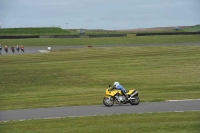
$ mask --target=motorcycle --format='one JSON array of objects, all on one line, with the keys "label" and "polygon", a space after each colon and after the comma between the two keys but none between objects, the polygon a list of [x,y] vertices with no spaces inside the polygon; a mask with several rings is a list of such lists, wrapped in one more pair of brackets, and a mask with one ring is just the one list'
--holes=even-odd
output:
[{"label": "motorcycle", "polygon": [[16,47],[16,49],[19,53],[20,48],[19,50],[19,47]]},{"label": "motorcycle", "polygon": [[129,90],[126,94],[128,97],[128,99],[125,97],[121,91],[122,90],[117,90],[115,89],[111,90],[111,85],[108,86],[110,87],[106,89],[104,98],[103,99],[103,104],[108,107],[112,107],[114,104],[115,103],[119,105],[130,103],[132,105],[138,105],[140,103],[139,94],[137,90]]},{"label": "motorcycle", "polygon": [[14,47],[11,47],[12,52],[15,53],[15,51]]},{"label": "motorcycle", "polygon": [[22,52],[24,52],[24,48],[21,48]]},{"label": "motorcycle", "polygon": [[8,52],[8,48],[6,48],[4,49],[7,54]]}]

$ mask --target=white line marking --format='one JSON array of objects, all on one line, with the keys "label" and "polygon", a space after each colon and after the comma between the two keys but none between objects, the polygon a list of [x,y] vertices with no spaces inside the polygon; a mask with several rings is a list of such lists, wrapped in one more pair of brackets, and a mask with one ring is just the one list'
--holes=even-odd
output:
[{"label": "white line marking", "polygon": [[180,113],[185,111],[175,111],[173,112],[179,112],[177,113],[181,112]]},{"label": "white line marking", "polygon": [[165,100],[168,102],[181,101],[195,101],[200,100],[200,99],[184,99],[182,100]]},{"label": "white line marking", "polygon": [[59,119],[63,117],[50,117],[48,118],[43,118],[46,119]]},{"label": "white line marking", "polygon": [[37,50],[41,53],[49,53],[51,51],[45,50]]}]

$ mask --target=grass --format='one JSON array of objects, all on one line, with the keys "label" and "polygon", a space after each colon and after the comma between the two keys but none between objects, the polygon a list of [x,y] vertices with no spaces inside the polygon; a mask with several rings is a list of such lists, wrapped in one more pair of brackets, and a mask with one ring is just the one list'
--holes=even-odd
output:
[{"label": "grass", "polygon": [[[78,35],[80,29],[62,29],[58,27],[41,27],[33,28],[29,27],[31,28],[6,28],[0,29],[0,35]],[[143,33],[156,32],[154,33],[169,32],[178,32],[173,29],[176,27],[161,27],[159,28],[151,28],[139,29],[121,30],[110,30],[96,29],[92,30],[88,29],[83,29],[86,31],[86,35],[93,35],[110,34],[128,34]],[[179,32],[195,32],[200,31],[200,26],[184,26],[183,25],[182,30],[178,31]]]},{"label": "grass", "polygon": [[116,44],[157,44],[172,43],[176,43],[195,42],[200,42],[200,35],[177,35],[173,36],[171,35],[167,35],[165,36],[143,36],[131,37],[127,37],[107,38],[64,38],[66,39],[60,38],[53,38],[27,39],[0,39],[0,44],[10,46],[22,45],[22,43],[25,47],[26,48],[28,46],[62,46],[81,45],[86,46],[90,44],[95,46],[96,45],[100,45],[111,44],[115,45]]},{"label": "grass", "polygon": [[196,26],[186,27],[182,29],[182,30],[186,32],[200,32],[200,25]]},{"label": "grass", "polygon": [[69,34],[70,32],[66,30],[60,29],[62,28],[52,27],[44,27],[42,28],[10,28],[0,29],[0,34],[3,35],[44,35],[42,34],[48,35],[63,34]]},{"label": "grass", "polygon": [[170,113],[158,113],[136,114],[127,114],[119,115],[101,116],[79,117],[70,118],[70,117],[66,118],[47,120],[32,120],[20,121],[0,122],[0,132],[3,133],[33,133],[75,133],[73,132],[80,133],[111,133],[116,132],[130,133],[134,132],[141,133],[199,133],[200,129],[200,112],[184,112],[174,113],[168,112]]},{"label": "grass", "polygon": [[0,74],[1,72],[0,81],[0,110],[29,108],[50,107],[62,106],[83,105],[102,104],[102,99],[104,95],[104,92],[108,85],[113,83],[115,81],[119,81],[127,89],[137,89],[139,93],[142,102],[155,101],[160,101],[172,99],[193,99],[200,98],[200,50],[200,46],[183,46],[161,47],[132,47],[98,48],[68,49],[66,50],[56,51],[46,54],[37,54],[9,56],[0,56]]}]

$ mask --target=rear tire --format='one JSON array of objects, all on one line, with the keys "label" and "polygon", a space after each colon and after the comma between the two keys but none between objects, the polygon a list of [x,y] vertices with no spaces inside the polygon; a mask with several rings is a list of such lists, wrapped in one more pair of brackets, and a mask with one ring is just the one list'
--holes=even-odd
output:
[{"label": "rear tire", "polygon": [[138,96],[136,96],[132,97],[136,99],[132,100],[130,100],[130,104],[133,105],[138,105],[140,102],[140,100]]},{"label": "rear tire", "polygon": [[103,100],[103,104],[107,107],[112,107],[114,104],[114,100],[112,98],[108,98],[106,96]]}]

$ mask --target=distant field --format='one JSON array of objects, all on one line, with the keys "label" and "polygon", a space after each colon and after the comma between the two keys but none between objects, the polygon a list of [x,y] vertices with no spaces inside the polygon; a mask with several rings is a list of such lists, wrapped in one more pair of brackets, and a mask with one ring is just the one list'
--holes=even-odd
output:
[{"label": "distant field", "polygon": [[[0,35],[78,35],[80,29],[62,29],[58,27],[44,27],[39,28],[10,28],[0,29]],[[200,26],[181,26],[182,30],[178,31],[175,31],[174,28],[176,27],[164,27],[146,28],[133,29],[119,30],[112,30],[94,29],[95,30],[88,29],[84,29],[86,33],[86,35],[90,35],[107,34],[131,34],[147,32],[147,33],[152,32],[193,32],[200,31]]]},{"label": "distant field", "polygon": [[189,27],[183,27],[183,29],[181,30],[188,32],[195,32],[199,31],[200,33],[200,24],[199,26]]},{"label": "distant field", "polygon": [[10,28],[0,29],[0,35],[43,35],[43,34],[47,35],[64,34],[69,34],[70,32],[66,30],[64,30],[60,28],[53,27],[51,28],[52,27],[49,27],[45,28]]},{"label": "distant field", "polygon": [[146,33],[151,32],[195,32],[200,31],[200,25],[196,25],[198,26],[180,26],[181,30],[175,31],[174,28],[175,30],[175,26],[173,27],[162,27],[148,28],[141,28],[135,29],[123,30],[119,30],[120,33],[120,31],[129,32],[137,32],[135,33],[148,32]]}]

